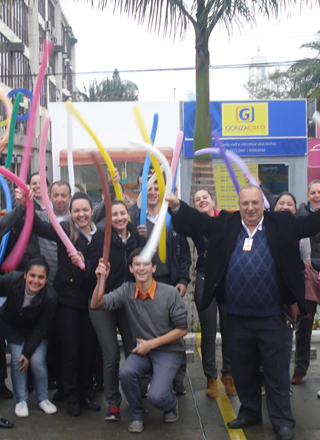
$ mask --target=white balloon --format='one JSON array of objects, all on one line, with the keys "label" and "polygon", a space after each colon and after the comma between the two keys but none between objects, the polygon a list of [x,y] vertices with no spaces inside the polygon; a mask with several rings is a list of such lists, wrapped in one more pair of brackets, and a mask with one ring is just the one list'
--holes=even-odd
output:
[{"label": "white balloon", "polygon": [[144,142],[131,139],[129,143],[137,147],[146,149],[148,152],[156,157],[162,165],[166,180],[166,184],[164,197],[157,221],[147,242],[140,254],[140,258],[144,261],[151,261],[152,258],[158,246],[161,234],[161,232],[165,222],[168,205],[168,202],[164,199],[171,193],[172,185],[172,177],[170,165],[164,155],[156,148],[150,144]]}]

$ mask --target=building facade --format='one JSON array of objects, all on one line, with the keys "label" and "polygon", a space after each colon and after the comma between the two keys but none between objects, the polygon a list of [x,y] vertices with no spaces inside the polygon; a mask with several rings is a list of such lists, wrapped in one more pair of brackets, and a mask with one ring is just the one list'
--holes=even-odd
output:
[{"label": "building facade", "polygon": [[[62,9],[58,0],[35,0],[29,3],[23,0],[14,0],[0,3],[0,87],[7,93],[14,89],[22,88],[33,93],[36,83],[41,60],[44,40],[48,39],[54,42],[54,49],[49,61],[44,82],[41,93],[35,132],[35,140],[31,163],[31,172],[38,170],[38,149],[41,129],[43,121],[48,112],[48,102],[64,102],[72,95],[75,90],[75,46],[77,42],[69,22]],[[27,121],[17,121],[15,132],[12,171],[18,174],[26,133]],[[52,179],[51,137],[50,133],[47,146],[48,179]],[[18,114],[21,115],[26,113],[30,107],[30,99],[25,93]],[[2,105],[0,121],[6,119],[5,111]],[[4,126],[0,130],[5,130]]]}]

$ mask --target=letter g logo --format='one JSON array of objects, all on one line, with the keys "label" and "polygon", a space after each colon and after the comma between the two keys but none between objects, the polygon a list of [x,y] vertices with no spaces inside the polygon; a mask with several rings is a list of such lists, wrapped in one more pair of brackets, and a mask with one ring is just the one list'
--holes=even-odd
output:
[{"label": "letter g logo", "polygon": [[253,122],[254,120],[254,107],[252,106],[248,107],[237,107],[236,110],[236,118],[237,122],[247,122],[245,123]]}]

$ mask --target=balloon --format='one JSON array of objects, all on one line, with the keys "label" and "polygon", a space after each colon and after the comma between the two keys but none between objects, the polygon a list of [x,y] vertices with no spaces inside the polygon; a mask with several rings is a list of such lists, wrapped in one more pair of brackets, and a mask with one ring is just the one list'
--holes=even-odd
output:
[{"label": "balloon", "polygon": [[[161,211],[162,202],[164,198],[165,190],[165,185],[163,176],[161,171],[160,166],[155,156],[150,154],[152,165],[155,171],[156,176],[159,190],[159,207]],[[148,135],[138,106],[134,106],[133,109],[138,123],[140,128],[140,130],[145,142],[151,144],[151,141]],[[159,246],[159,257],[162,262],[165,262],[166,258],[166,234],[165,225],[163,225],[163,229],[161,233],[160,241]]]},{"label": "balloon", "polygon": [[15,100],[12,112],[10,127],[9,132],[8,148],[7,157],[5,165],[5,168],[9,169],[11,165],[13,152],[14,140],[15,127],[17,118],[17,114],[19,106],[19,104],[23,95],[19,92]]},{"label": "balloon", "polygon": [[[6,181],[2,175],[0,175],[0,183],[3,188],[4,194],[5,194],[6,206],[6,211],[9,212],[12,210],[12,201],[11,197],[10,190]],[[2,237],[0,247],[0,264],[1,264],[7,245],[10,234],[10,230]]]},{"label": "balloon", "polygon": [[[32,104],[33,96],[32,92],[24,88],[17,88],[10,91],[7,96],[10,98],[14,95],[18,93],[24,94],[28,96],[30,99]],[[18,121],[22,121],[27,120],[30,116],[31,108],[28,112],[22,115],[18,115],[16,119]]]},{"label": "balloon", "polygon": [[[158,245],[162,231],[164,226],[168,203],[164,197],[157,221],[147,242],[140,254],[140,257],[145,261],[150,261],[152,258]],[[165,196],[166,197],[171,193],[172,183],[172,177],[170,167],[168,162],[164,155],[158,150],[153,146],[147,143],[134,140],[130,140],[129,143],[138,147],[146,149],[151,155],[153,155],[162,163],[166,177],[166,181]]]},{"label": "balloon", "polygon": [[182,145],[183,140],[184,136],[184,132],[180,130],[177,136],[176,144],[174,152],[173,157],[171,164],[171,170],[173,179],[176,174],[176,172],[180,156]]},{"label": "balloon", "polygon": [[120,184],[115,182],[114,181],[115,170],[114,165],[109,155],[98,138],[93,131],[85,121],[72,103],[68,100],[65,104],[67,109],[76,117],[80,123],[89,133],[96,143],[109,169],[113,184],[117,199],[123,201],[123,196]]},{"label": "balloon", "polygon": [[[248,168],[244,161],[235,153],[232,152],[228,150],[226,150],[226,154],[231,161],[237,165],[244,175],[246,177],[249,179],[249,183],[256,186],[259,186],[257,182],[254,178],[250,173]],[[216,155],[220,154],[220,152],[219,148],[204,148],[206,149],[202,149],[195,152],[195,155],[210,154],[216,154]],[[264,194],[263,193],[264,202],[264,206],[266,209],[270,209],[270,205]]]},{"label": "balloon", "polygon": [[[151,160],[149,154],[147,154],[146,157],[143,169],[141,187],[141,204],[140,221],[140,225],[146,225],[147,198],[148,178],[149,171]],[[150,138],[153,145],[154,143],[157,130],[159,117],[157,113],[155,113],[154,116],[152,130]]]},{"label": "balloon", "polygon": [[8,178],[18,185],[18,186],[26,195],[26,216],[24,225],[19,237],[14,247],[9,255],[3,263],[2,262],[1,268],[2,270],[9,271],[15,270],[18,266],[22,258],[28,243],[33,223],[34,212],[33,201],[28,196],[28,189],[26,185],[20,178],[4,167],[0,167],[0,174]]},{"label": "balloon", "polygon": [[237,193],[238,195],[240,191],[240,186],[237,179],[233,168],[230,161],[229,162],[228,156],[225,149],[223,144],[219,138],[218,137],[216,132],[212,132],[212,136],[214,139],[216,144],[220,150],[222,156],[228,169],[230,176],[232,180]]},{"label": "balloon", "polygon": [[30,118],[27,129],[25,145],[24,144],[23,155],[19,175],[22,181],[26,181],[27,176],[31,157],[32,146],[34,138],[37,111],[40,98],[40,95],[43,83],[48,61],[52,52],[54,44],[52,41],[45,40],[44,45],[44,50],[42,59],[37,80],[31,107]]},{"label": "balloon", "polygon": [[[182,144],[184,136],[184,132],[180,130],[177,136],[176,145],[174,151],[173,158],[171,164],[171,172],[173,180],[172,190],[173,194],[175,192],[175,188],[176,182],[178,165],[181,152]],[[171,225],[171,216],[168,212],[167,214],[166,221],[166,230],[170,230],[169,229]]]},{"label": "balloon", "polygon": [[[106,177],[98,160],[95,153],[90,153],[93,159],[99,175],[102,186],[104,196],[106,213],[104,241],[103,254],[102,256],[104,264],[107,265],[109,258],[111,238],[112,220],[112,207],[111,198]],[[98,300],[102,301],[105,289],[106,280],[106,276],[102,276],[99,278],[98,293]]]},{"label": "balloon", "polygon": [[[48,132],[51,120],[51,119],[48,115],[44,121],[40,142],[39,157],[39,167],[40,185],[43,202],[45,206],[48,216],[53,226],[59,237],[63,243],[70,253],[77,254],[77,250],[76,249],[65,232],[62,228],[56,217],[54,213],[49,199],[47,186],[46,183],[46,175],[45,168],[46,164],[45,160],[46,150],[46,144]],[[84,270],[85,266],[79,254],[77,263],[80,268]]]},{"label": "balloon", "polygon": [[3,121],[2,126],[6,125],[3,123],[7,121],[8,121],[6,128],[4,137],[0,140],[0,151],[2,152],[3,149],[6,143],[8,142],[10,125],[12,112],[12,104],[11,102],[2,89],[0,87],[0,99],[3,100],[5,108],[7,113],[7,117],[6,121]]},{"label": "balloon", "polygon": [[69,182],[71,189],[72,193],[74,193],[75,187],[75,183],[74,170],[73,161],[72,140],[72,118],[70,113],[68,113],[67,118],[67,151],[68,171]]}]

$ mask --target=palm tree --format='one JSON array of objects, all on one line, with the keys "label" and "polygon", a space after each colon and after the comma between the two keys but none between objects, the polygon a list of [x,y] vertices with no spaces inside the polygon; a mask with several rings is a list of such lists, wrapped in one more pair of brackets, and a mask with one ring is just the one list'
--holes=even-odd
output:
[{"label": "palm tree", "polygon": [[115,69],[112,76],[112,79],[107,78],[99,84],[95,78],[92,83],[89,83],[88,91],[84,84],[84,92],[78,91],[79,96],[81,100],[88,101],[134,101],[138,100],[138,95],[139,91],[137,85],[131,81],[125,80],[121,80],[118,69]]},{"label": "palm tree", "polygon": [[318,108],[320,111],[320,31],[317,31],[318,40],[302,45],[301,48],[309,48],[318,52],[314,58],[306,58],[295,61],[287,70],[282,71],[278,69],[274,72],[270,74],[264,79],[258,82],[250,81],[245,85],[250,97],[256,99],[281,99],[296,98],[317,99]]},{"label": "palm tree", "polygon": [[[174,38],[178,34],[183,38],[191,22],[195,32],[196,66],[196,90],[197,100],[194,133],[194,151],[212,146],[211,134],[209,80],[209,68],[210,64],[209,51],[209,38],[217,23],[223,22],[229,30],[233,21],[240,25],[242,20],[251,23],[255,23],[255,16],[257,12],[269,16],[273,11],[276,15],[279,8],[286,5],[284,0],[189,0],[188,4],[182,0],[99,0],[98,5],[103,9],[109,4],[113,6],[113,11],[117,10],[137,20],[140,25],[147,19],[149,30],[153,29],[159,32],[162,30],[165,35],[168,31]],[[213,175],[212,159],[210,155],[194,157],[193,162],[193,169],[190,199],[192,198],[196,187],[208,188],[215,195],[215,189]],[[93,5],[95,0],[91,0]]]}]

